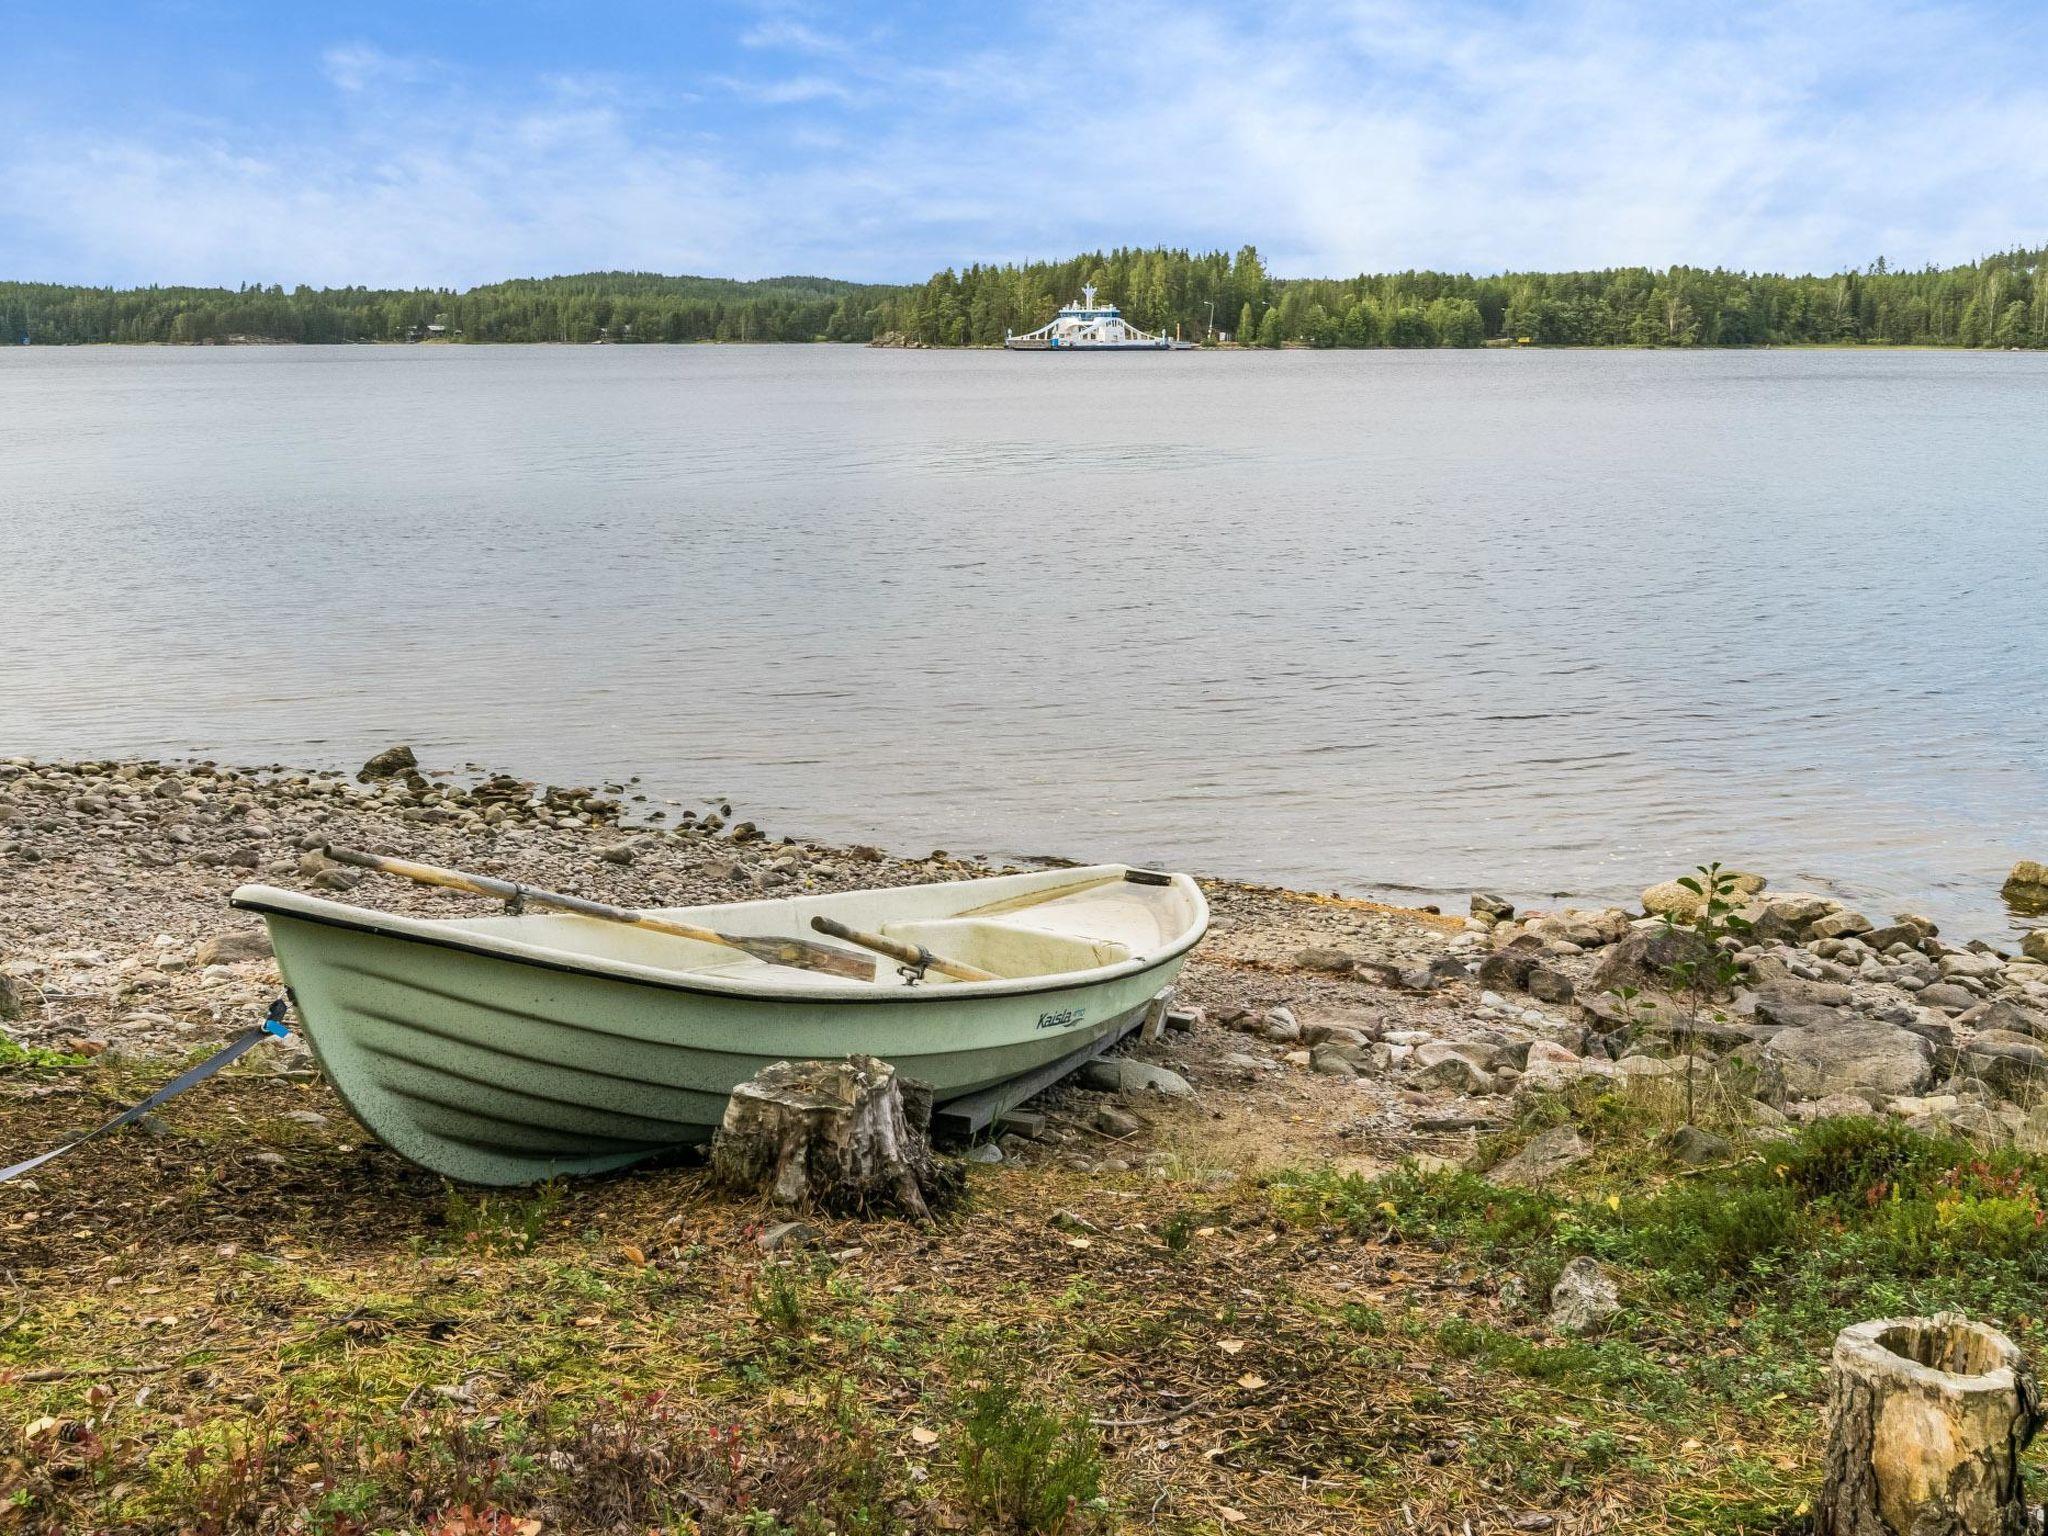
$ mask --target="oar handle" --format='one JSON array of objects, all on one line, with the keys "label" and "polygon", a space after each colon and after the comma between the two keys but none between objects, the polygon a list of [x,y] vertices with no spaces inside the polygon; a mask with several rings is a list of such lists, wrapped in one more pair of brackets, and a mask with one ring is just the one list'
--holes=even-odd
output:
[{"label": "oar handle", "polygon": [[733,935],[645,913],[479,874],[397,859],[328,844],[322,851],[336,863],[409,879],[418,883],[507,900],[521,900],[585,916],[738,950],[770,964],[817,971],[856,980],[873,981],[876,967],[866,958],[803,939]]},{"label": "oar handle", "polygon": [[989,981],[1001,979],[994,973],[936,955],[925,948],[854,928],[823,915],[811,918],[811,927],[821,933],[874,950],[920,970],[930,969],[963,981]]}]

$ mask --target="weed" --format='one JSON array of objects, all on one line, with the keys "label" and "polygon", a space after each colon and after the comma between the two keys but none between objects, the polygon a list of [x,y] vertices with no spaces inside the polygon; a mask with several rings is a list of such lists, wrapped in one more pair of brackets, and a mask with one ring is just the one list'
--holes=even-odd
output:
[{"label": "weed", "polygon": [[464,1249],[494,1255],[515,1255],[530,1252],[558,1211],[562,1197],[560,1187],[551,1181],[540,1186],[531,1196],[520,1198],[482,1194],[473,1196],[448,1184],[441,1219],[450,1241]]},{"label": "weed", "polygon": [[1054,1536],[1080,1528],[1084,1509],[1099,1497],[1102,1463],[1096,1436],[1083,1414],[1057,1414],[1031,1398],[1012,1363],[983,1357],[985,1376],[965,1392],[961,1405],[957,1456],[961,1488],[969,1505],[997,1529],[1023,1536]]}]

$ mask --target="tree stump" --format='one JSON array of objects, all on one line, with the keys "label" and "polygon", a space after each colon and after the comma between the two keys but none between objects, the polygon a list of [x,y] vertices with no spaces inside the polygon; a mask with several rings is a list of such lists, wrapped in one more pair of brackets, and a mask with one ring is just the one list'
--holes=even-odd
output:
[{"label": "tree stump", "polygon": [[734,1089],[712,1148],[712,1167],[721,1181],[735,1188],[764,1191],[775,1203],[857,1214],[891,1209],[921,1221],[959,1185],[958,1172],[933,1158],[928,1133],[932,1099],[930,1087],[898,1076],[893,1066],[869,1056],[856,1054],[841,1061],[777,1062]]},{"label": "tree stump", "polygon": [[1842,1330],[1832,1352],[1826,1475],[1815,1524],[1819,1536],[2017,1536],[2028,1528],[2018,1461],[2042,1420],[2035,1378],[2017,1347],[2000,1332],[1953,1313],[1930,1317],[1873,1320]]}]

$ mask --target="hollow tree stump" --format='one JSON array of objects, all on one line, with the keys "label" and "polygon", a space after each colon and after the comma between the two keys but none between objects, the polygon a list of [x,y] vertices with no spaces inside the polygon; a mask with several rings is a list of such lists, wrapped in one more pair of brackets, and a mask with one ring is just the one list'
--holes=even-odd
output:
[{"label": "hollow tree stump", "polygon": [[1954,1313],[1930,1317],[1874,1320],[1842,1330],[1832,1352],[1826,1473],[1815,1526],[1818,1536],[2017,1536],[2029,1528],[2020,1483],[2019,1458],[2041,1422],[2039,1391],[2023,1355],[2004,1334]]},{"label": "hollow tree stump", "polygon": [[713,1173],[730,1187],[761,1191],[777,1203],[859,1214],[893,1209],[921,1221],[958,1186],[958,1172],[933,1158],[928,1133],[933,1094],[927,1086],[899,1076],[891,1065],[864,1054],[837,1061],[777,1062],[734,1089],[712,1148]]}]

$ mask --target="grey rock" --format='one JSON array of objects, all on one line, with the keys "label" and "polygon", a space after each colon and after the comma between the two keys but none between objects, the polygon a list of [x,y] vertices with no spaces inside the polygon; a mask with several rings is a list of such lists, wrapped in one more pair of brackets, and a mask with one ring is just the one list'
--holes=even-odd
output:
[{"label": "grey rock", "polygon": [[1981,1005],[1982,1012],[1956,1021],[1968,1024],[1980,1031],[1993,1030],[2024,1036],[2040,1041],[2048,1041],[2048,1009],[2012,998],[2001,997]]},{"label": "grey rock", "polygon": [[1688,1123],[1679,1127],[1665,1138],[1665,1148],[1674,1159],[1690,1166],[1704,1166],[1724,1161],[1732,1154],[1732,1144],[1727,1138]]},{"label": "grey rock", "polygon": [[1480,961],[1477,978],[1482,987],[1497,990],[1523,990],[1529,977],[1541,961],[1541,952],[1534,948],[1511,947],[1489,953]]},{"label": "grey rock", "polygon": [[1954,1012],[1960,1012],[1974,1006],[1979,1000],[1973,993],[1954,983],[1945,981],[1928,985],[1918,992],[1917,999],[1922,1005]]},{"label": "grey rock", "polygon": [[1183,1077],[1167,1068],[1127,1058],[1109,1057],[1089,1062],[1081,1069],[1080,1078],[1084,1085],[1127,1095],[1150,1092],[1177,1098],[1194,1098],[1195,1090]]},{"label": "grey rock", "polygon": [[1712,946],[1691,930],[1658,926],[1634,929],[1618,943],[1606,949],[1585,988],[1594,993],[1606,993],[1622,987],[1650,988],[1668,984],[1672,967],[1689,962],[1702,962],[1712,959]]},{"label": "grey rock", "polygon": [[1582,1256],[1569,1261],[1551,1292],[1550,1325],[1560,1333],[1582,1335],[1600,1326],[1621,1311],[1618,1288],[1599,1263],[1591,1257]]},{"label": "grey rock", "polygon": [[1979,1078],[1999,1096],[2010,1099],[2029,1098],[2039,1091],[2039,1085],[2048,1079],[2048,1049],[2031,1037],[1994,1030],[1981,1032],[1961,1051],[1960,1066],[1963,1071]]},{"label": "grey rock", "polygon": [[1006,1159],[999,1145],[993,1142],[982,1142],[969,1149],[965,1156],[968,1162],[979,1164],[1000,1164]]},{"label": "grey rock", "polygon": [[1489,1170],[1485,1176],[1488,1182],[1507,1187],[1540,1187],[1589,1157],[1591,1150],[1574,1126],[1567,1124],[1554,1127],[1540,1134],[1515,1154]]},{"label": "grey rock", "polygon": [[1818,939],[1838,938],[1867,933],[1873,930],[1873,925],[1867,917],[1852,911],[1842,911],[1830,914],[1815,921],[1811,926],[1811,933]]},{"label": "grey rock", "polygon": [[1139,1134],[1143,1129],[1143,1123],[1134,1116],[1113,1106],[1105,1104],[1097,1107],[1093,1116],[1093,1123],[1096,1129],[1112,1136],[1125,1137]]},{"label": "grey rock", "polygon": [[790,1248],[817,1246],[822,1240],[822,1235],[815,1227],[800,1221],[786,1221],[771,1225],[762,1231],[756,1239],[757,1246],[765,1252],[773,1253]]},{"label": "grey rock", "polygon": [[418,766],[417,756],[409,745],[399,745],[385,750],[368,759],[357,773],[357,780],[366,783],[395,777]]},{"label": "grey rock", "polygon": [[624,842],[607,846],[599,850],[598,857],[605,862],[624,866],[633,864],[637,853],[631,843]]},{"label": "grey rock", "polygon": [[1844,1011],[1827,1010],[1828,1016],[1801,1027],[1785,1029],[1756,1049],[1780,1071],[1788,1094],[1808,1099],[1843,1093],[1875,1094],[1884,1097],[1919,1094],[1933,1079],[1934,1051],[1928,1041],[1906,1029]]},{"label": "grey rock", "polygon": [[1537,965],[1529,971],[1526,983],[1528,992],[1540,1001],[1558,1004],[1569,1003],[1574,997],[1574,982],[1565,972],[1549,966]]},{"label": "grey rock", "polygon": [[1320,1074],[1341,1077],[1358,1077],[1358,1065],[1342,1047],[1325,1044],[1313,1048],[1310,1057],[1310,1063],[1313,1070]]},{"label": "grey rock", "polygon": [[1512,903],[1496,895],[1481,892],[1472,894],[1469,909],[1472,916],[1490,919],[1496,922],[1511,921],[1515,915],[1515,909]]}]

